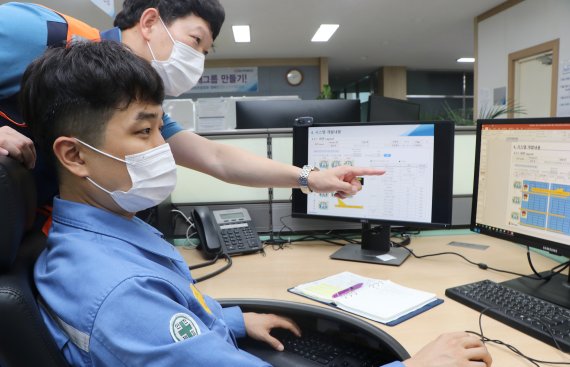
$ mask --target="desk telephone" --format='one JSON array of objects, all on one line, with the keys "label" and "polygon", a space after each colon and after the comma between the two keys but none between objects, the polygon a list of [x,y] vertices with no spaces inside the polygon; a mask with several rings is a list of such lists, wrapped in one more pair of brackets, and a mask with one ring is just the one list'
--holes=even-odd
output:
[{"label": "desk telephone", "polygon": [[244,208],[240,208],[210,211],[208,207],[202,206],[194,208],[192,215],[194,222],[200,241],[200,247],[205,257],[210,259],[223,252],[229,255],[253,253],[261,250],[262,246],[248,211]]}]

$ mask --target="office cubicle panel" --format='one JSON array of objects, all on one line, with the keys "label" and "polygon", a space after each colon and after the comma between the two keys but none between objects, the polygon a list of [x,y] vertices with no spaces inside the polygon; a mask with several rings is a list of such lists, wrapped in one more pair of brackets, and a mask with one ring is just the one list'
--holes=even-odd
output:
[{"label": "office cubicle panel", "polygon": [[370,95],[368,103],[368,121],[374,122],[375,121],[417,121],[420,117],[420,106],[421,105],[404,100],[393,98],[376,95]]},{"label": "office cubicle panel", "polygon": [[[268,197],[268,190],[265,188],[256,188],[237,185],[229,184],[203,173],[178,166],[177,173],[178,176],[176,188],[171,195],[171,202],[174,204],[190,204],[213,203],[240,202],[252,202],[267,201]],[[250,137],[221,138],[216,140],[217,142],[244,149],[258,156],[267,157],[267,136],[262,134],[258,136]]]},{"label": "office cubicle panel", "polygon": [[[272,159],[284,163],[288,164],[292,164],[292,154],[293,149],[292,144],[292,137],[290,134],[286,136],[280,136],[272,137]],[[274,188],[274,201],[290,201],[292,190],[291,188]]]},{"label": "office cubicle panel", "polygon": [[165,113],[169,114],[172,119],[180,124],[185,129],[195,130],[196,126],[196,111],[195,104],[192,99],[166,99],[163,103],[163,109]]},{"label": "office cubicle panel", "polygon": [[[171,197],[171,202],[177,206],[206,204],[216,208],[224,208],[238,205],[245,207],[249,210],[254,222],[259,225],[258,231],[264,231],[267,227],[269,211],[267,205],[269,199],[268,190],[264,188],[253,188],[237,185],[231,185],[201,173],[178,166],[178,183]],[[471,203],[475,150],[475,129],[456,129],[454,158],[453,203],[453,211],[452,226],[466,226],[470,223]],[[292,138],[290,130],[273,133],[265,131],[232,136],[232,131],[225,135],[219,135],[208,137],[221,143],[243,148],[259,156],[267,156],[268,148],[268,133],[271,138],[271,150],[273,159],[285,163],[292,164]],[[273,196],[273,228],[276,232],[282,228],[281,217],[294,231],[305,231],[319,229],[335,229],[356,228],[353,223],[348,223],[290,218],[291,210],[290,198],[292,189],[275,188]]]},{"label": "office cubicle panel", "polygon": [[473,188],[474,169],[475,159],[475,149],[476,137],[474,129],[469,131],[456,131],[455,137],[454,162],[453,196],[464,195],[471,195]]}]

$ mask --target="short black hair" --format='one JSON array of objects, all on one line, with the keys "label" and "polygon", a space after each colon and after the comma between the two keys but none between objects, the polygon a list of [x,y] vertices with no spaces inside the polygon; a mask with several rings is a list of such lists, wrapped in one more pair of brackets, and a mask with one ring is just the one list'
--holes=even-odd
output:
[{"label": "short black hair", "polygon": [[116,15],[113,26],[118,27],[122,30],[132,28],[139,22],[143,12],[147,9],[152,8],[157,9],[162,19],[167,26],[173,23],[176,19],[185,17],[194,14],[205,20],[209,24],[214,40],[218,36],[225,18],[225,12],[223,7],[218,0],[125,0],[123,4],[123,9]]},{"label": "short black hair", "polygon": [[55,163],[52,147],[55,140],[61,136],[76,137],[94,146],[99,146],[103,143],[105,130],[108,122],[117,111],[126,109],[133,102],[137,102],[160,105],[164,98],[164,89],[161,78],[148,61],[138,56],[123,44],[113,41],[91,42],[85,41],[75,43],[65,48],[51,48],[28,66],[23,76],[20,94],[20,103],[23,119],[29,126],[39,148],[43,150],[51,163]]}]

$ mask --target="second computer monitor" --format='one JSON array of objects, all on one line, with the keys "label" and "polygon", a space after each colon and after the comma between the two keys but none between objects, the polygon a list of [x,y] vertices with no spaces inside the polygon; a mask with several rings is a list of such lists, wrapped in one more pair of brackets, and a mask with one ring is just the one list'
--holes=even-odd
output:
[{"label": "second computer monitor", "polygon": [[236,101],[236,129],[284,128],[292,127],[296,118],[301,117],[312,117],[315,123],[360,122],[360,100],[256,100],[254,101]]},{"label": "second computer monitor", "polygon": [[420,110],[420,105],[415,103],[410,102],[403,100],[376,95],[370,95],[368,105],[368,121],[415,121],[419,120]]},{"label": "second computer monitor", "polygon": [[[555,255],[570,257],[570,117],[542,118],[479,120],[477,126],[475,173],[472,207],[472,220],[471,227],[473,231],[549,252]],[[502,284],[512,288],[570,309],[570,286],[569,277],[547,271],[543,275],[542,281],[537,280],[535,276],[516,278]]]},{"label": "second computer monitor", "polygon": [[[308,164],[324,170],[342,166],[370,167],[385,170],[384,175],[360,177],[362,189],[357,195],[344,198],[334,193],[313,193],[306,195],[293,189],[292,212],[293,217],[359,222],[363,224],[361,245],[346,245],[330,257],[334,259],[379,263],[389,265],[399,265],[410,254],[406,249],[393,247],[391,242],[390,225],[409,226],[416,228],[449,227],[451,223],[452,208],[454,125],[449,121],[424,121],[420,122],[383,122],[352,124],[318,124],[303,127],[295,126],[293,132],[293,164],[299,167]],[[387,260],[378,255],[389,255]],[[379,225],[372,229],[371,224]]]}]

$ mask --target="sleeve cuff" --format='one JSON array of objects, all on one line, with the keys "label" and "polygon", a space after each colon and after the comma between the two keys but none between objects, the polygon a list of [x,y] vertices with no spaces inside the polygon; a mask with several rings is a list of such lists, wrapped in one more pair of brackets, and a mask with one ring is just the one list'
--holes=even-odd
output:
[{"label": "sleeve cuff", "polygon": [[169,115],[165,113],[163,116],[163,122],[162,135],[165,141],[166,140],[167,140],[174,135],[179,132],[183,130],[183,129],[178,123],[171,119]]},{"label": "sleeve cuff", "polygon": [[246,332],[244,320],[242,311],[237,305],[232,307],[224,307],[222,310],[223,316],[226,323],[230,329],[234,334],[236,338],[242,338],[246,336]]}]

